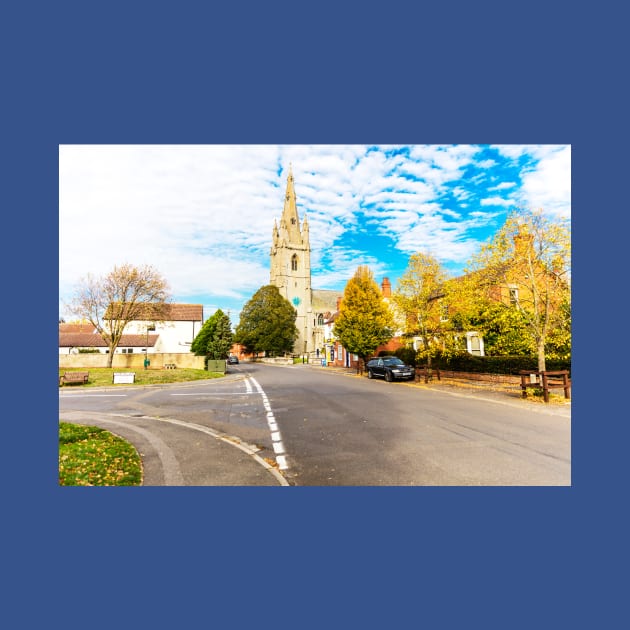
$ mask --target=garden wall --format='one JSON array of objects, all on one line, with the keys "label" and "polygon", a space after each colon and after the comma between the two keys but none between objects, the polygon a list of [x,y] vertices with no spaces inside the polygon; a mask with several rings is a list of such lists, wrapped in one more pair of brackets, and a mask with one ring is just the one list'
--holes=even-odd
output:
[{"label": "garden wall", "polygon": [[[191,353],[155,353],[146,355],[150,362],[150,369],[161,369],[166,364],[173,364],[178,368],[204,369],[204,356],[196,356]],[[108,355],[103,353],[80,353],[82,354],[59,355],[59,367],[68,369],[75,368],[106,368]],[[114,354],[112,367],[118,369],[142,369],[144,365],[145,353],[120,354]]]},{"label": "garden wall", "polygon": [[494,383],[498,383],[520,385],[520,376],[486,373],[464,372],[440,369],[440,376],[443,378],[450,378],[467,380]]}]

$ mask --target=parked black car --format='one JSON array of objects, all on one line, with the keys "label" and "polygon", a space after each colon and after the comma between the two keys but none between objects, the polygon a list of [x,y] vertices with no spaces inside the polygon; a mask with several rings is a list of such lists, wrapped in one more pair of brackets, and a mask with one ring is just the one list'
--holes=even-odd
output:
[{"label": "parked black car", "polygon": [[386,381],[391,382],[396,379],[407,380],[413,380],[415,377],[415,371],[413,367],[405,364],[402,360],[393,356],[386,356],[371,359],[366,366],[368,374],[368,378],[380,377],[384,377]]},{"label": "parked black car", "polygon": [[230,364],[238,364],[239,362],[238,357],[234,355],[229,355],[227,359],[227,363]]}]

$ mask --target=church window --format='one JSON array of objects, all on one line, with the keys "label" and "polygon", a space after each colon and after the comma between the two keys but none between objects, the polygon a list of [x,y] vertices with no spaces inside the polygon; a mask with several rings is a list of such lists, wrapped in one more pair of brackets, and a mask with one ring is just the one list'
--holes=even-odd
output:
[{"label": "church window", "polygon": [[322,313],[318,314],[317,323],[319,326],[323,326],[324,324],[324,317]]},{"label": "church window", "polygon": [[291,219],[291,224],[294,225],[296,224],[296,220],[293,216]]},{"label": "church window", "polygon": [[297,271],[298,267],[298,259],[297,255],[294,254],[291,259],[291,267],[292,271]]}]

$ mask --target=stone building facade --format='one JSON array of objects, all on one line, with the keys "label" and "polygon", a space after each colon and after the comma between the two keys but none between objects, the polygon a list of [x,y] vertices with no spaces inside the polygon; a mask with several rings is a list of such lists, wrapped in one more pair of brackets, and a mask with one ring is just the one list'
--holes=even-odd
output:
[{"label": "stone building facade", "polygon": [[296,354],[315,354],[322,349],[325,342],[324,333],[324,323],[337,308],[338,298],[342,297],[343,292],[324,290],[313,290],[311,283],[311,251],[308,220],[305,216],[301,224],[297,206],[293,174],[290,166],[288,175],[282,215],[279,224],[275,220],[272,235],[272,245],[270,253],[270,283],[278,288],[282,296],[293,304],[297,314],[296,323],[299,334],[293,349]]}]

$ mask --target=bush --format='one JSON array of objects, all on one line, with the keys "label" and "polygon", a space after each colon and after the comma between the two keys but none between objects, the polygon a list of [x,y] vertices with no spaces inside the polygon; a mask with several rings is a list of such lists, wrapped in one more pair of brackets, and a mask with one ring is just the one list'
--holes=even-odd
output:
[{"label": "bush", "polygon": [[[537,357],[529,356],[478,356],[463,352],[457,355],[445,356],[438,352],[432,359],[432,366],[440,369],[464,372],[512,375],[518,375],[520,370],[528,370],[537,371],[538,367]],[[379,352],[379,357],[393,354],[407,364],[415,367],[426,364],[426,359],[421,358],[413,348],[405,347],[398,349],[394,352],[383,351]],[[551,371],[568,370],[570,376],[571,361],[552,358],[546,358],[546,370]]]},{"label": "bush", "polygon": [[[406,347],[402,347],[397,349],[394,353],[394,355],[401,359],[404,363],[411,366],[416,367],[417,363],[417,352],[412,348]],[[385,354],[391,354],[390,352]]]},{"label": "bush", "polygon": [[[537,357],[507,356],[496,357],[471,355],[467,353],[451,357],[435,357],[434,364],[442,369],[465,372],[499,374],[518,375],[520,370],[528,370],[537,371],[538,367]],[[570,361],[546,359],[546,367],[548,371],[567,370],[570,374],[571,365]]]}]

